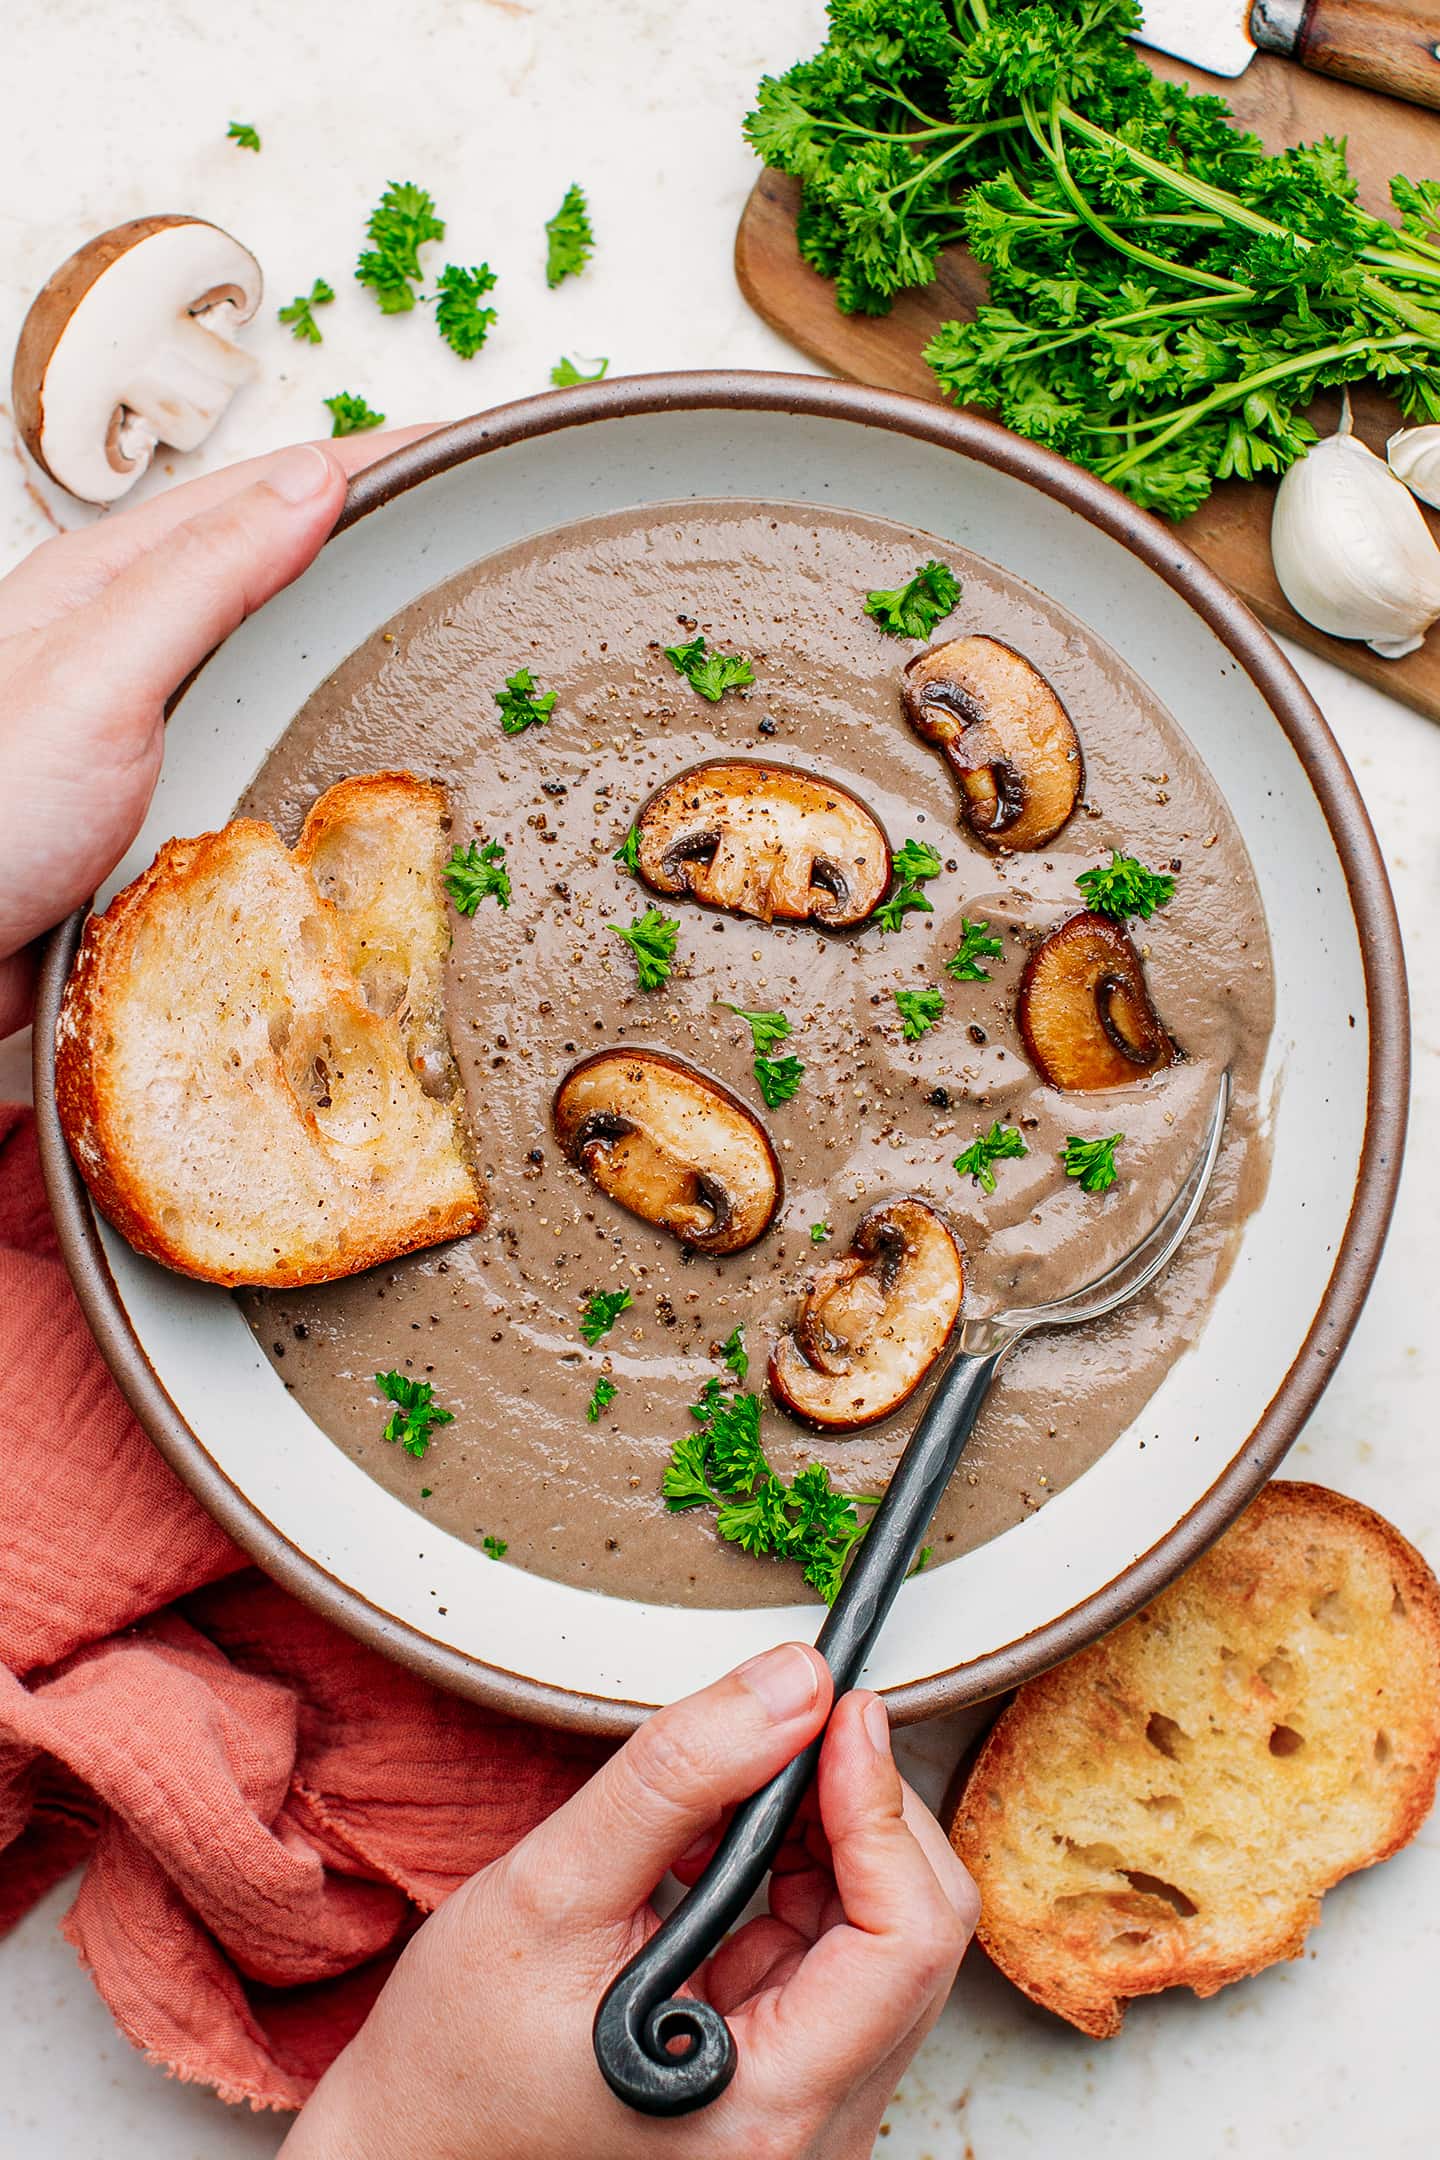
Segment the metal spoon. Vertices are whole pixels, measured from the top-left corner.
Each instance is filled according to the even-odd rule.
[[[836,1698],[855,1684],[975,1424],[981,1405],[1003,1360],[1032,1330],[1088,1323],[1109,1314],[1148,1288],[1177,1251],[1199,1213],[1218,1157],[1230,1094],[1229,1074],[1223,1074],[1202,1146],[1162,1216],[1136,1247],[1100,1277],[1062,1300],[963,1323],[954,1354],[913,1433],[816,1642],[833,1675]],[[597,2062],[611,2089],[632,2108],[657,2117],[684,2114],[712,2102],[729,2083],[736,2065],[735,2043],[725,2020],[708,2002],[676,1993],[720,1943],[764,1878],[814,1773],[821,1745],[819,1738],[738,1809],[706,1870],[648,1943],[616,1978],[599,2005],[593,2035]]]

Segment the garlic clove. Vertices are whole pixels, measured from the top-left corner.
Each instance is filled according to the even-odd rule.
[[[1400,430],[1388,439],[1386,453],[1390,469],[1413,493],[1432,506],[1440,507],[1440,426],[1427,425]]]
[[[1345,429],[1319,442],[1286,472],[1277,491],[1272,517],[1271,548],[1277,579],[1290,605],[1307,621],[1334,636],[1366,641],[1382,657],[1397,658],[1416,648],[1440,614],[1440,552],[1412,494],[1383,461]]]

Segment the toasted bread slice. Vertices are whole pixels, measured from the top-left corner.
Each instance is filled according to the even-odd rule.
[[[1301,1951],[1325,1890],[1346,1875],[1388,1857],[1415,1835],[1433,1802],[1440,1756],[1440,1586],[1421,1557],[1387,1522],[1360,1504],[1313,1484],[1272,1483],[1228,1533],[1175,1584],[1112,1634],[1021,1689],[992,1729],[967,1781],[949,1834],[981,1889],[980,1937],[991,1957],[1028,1996],[1097,2038],[1119,2031],[1127,1999],[1184,1984],[1202,1996]]]
[[[240,818],[219,832],[166,844],[153,865],[88,922],[56,1028],[57,1102],[66,1137],[99,1207],[138,1250],[178,1271],[228,1285],[296,1286],[339,1277],[478,1227],[484,1208],[468,1155],[461,1091],[444,1026],[446,797],[439,787],[400,772],[346,779],[317,799],[293,855],[267,823]]]

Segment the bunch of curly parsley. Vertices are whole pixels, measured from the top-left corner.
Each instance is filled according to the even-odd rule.
[[[1400,231],[1360,209],[1342,144],[1329,139],[1273,155],[1235,126],[1224,103],[1155,78],[1124,37],[1139,24],[1134,0],[830,0],[830,37],[816,57],[762,83],[745,133],[765,162],[804,181],[798,236],[805,259],[832,279],[843,311],[883,314],[900,290],[932,280],[940,248],[964,240],[988,270],[990,295],[973,322],[944,324],[925,354],[948,395],[994,409],[1008,426],[1092,469],[1146,506],[1176,518],[1197,508],[1217,478],[1280,473],[1316,439],[1303,411],[1319,390],[1367,377],[1385,383],[1412,420],[1440,420],[1440,183],[1392,181]]]

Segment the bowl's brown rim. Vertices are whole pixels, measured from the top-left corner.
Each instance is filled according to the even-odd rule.
[[[1083,470],[983,419],[893,392],[806,375],[717,371],[637,376],[544,394],[454,422],[388,455],[353,479],[337,533],[435,475],[483,455],[574,426],[668,412],[757,410],[840,420],[950,448],[1035,487],[1124,545],[1198,613],[1258,688],[1296,753],[1334,840],[1347,884],[1364,970],[1369,1037],[1367,1113],[1355,1193],[1331,1274],[1312,1326],[1260,1420],[1217,1481],[1170,1531],[1102,1587],[1038,1628],[975,1659],[886,1691],[897,1724],[932,1717],[995,1696],[1060,1660],[1129,1616],[1186,1567],[1218,1536],[1273,1473],[1315,1406],[1355,1325],[1379,1260],[1395,1200],[1410,1093],[1408,995],[1399,925],[1383,860],[1358,788],[1322,714],[1292,666],[1251,612],[1171,529]],[[268,1574],[349,1632],[441,1686],[510,1714],[598,1734],[624,1735],[651,1706],[562,1688],[463,1653],[386,1613],[293,1546],[215,1463],[173,1403],[130,1325],[105,1257],[84,1185],[67,1149],[56,1113],[53,1056],[55,1021],[84,920],[83,909],[52,933],[42,961],[35,1030],[35,1090],[41,1158],[62,1252],[86,1316],[123,1393],[162,1453],[203,1505]]]

